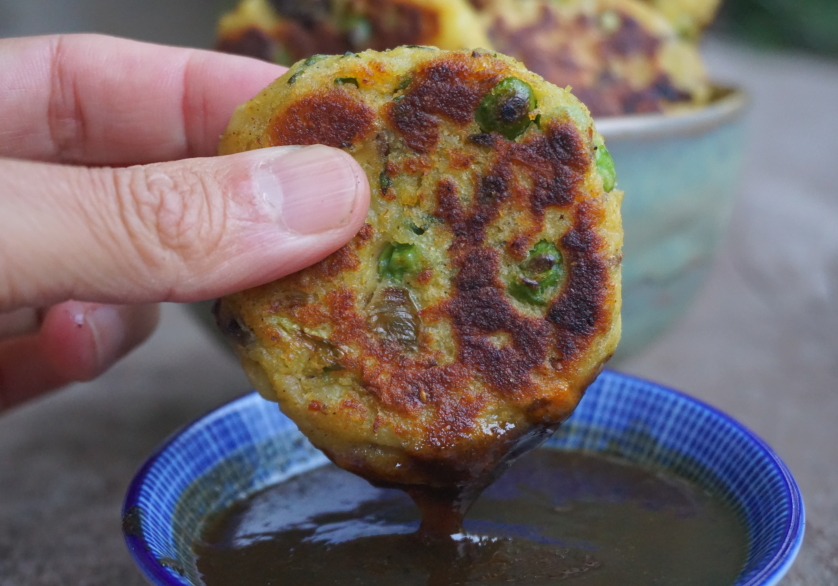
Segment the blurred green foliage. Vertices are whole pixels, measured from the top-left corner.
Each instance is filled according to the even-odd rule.
[[[760,44],[772,46],[794,46],[838,57],[838,0],[724,0],[718,25],[720,29],[732,34]]]

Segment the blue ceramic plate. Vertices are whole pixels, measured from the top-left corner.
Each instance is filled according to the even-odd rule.
[[[608,453],[642,465],[667,469],[717,493],[724,494],[747,524],[750,541],[746,564],[735,586],[776,585],[792,564],[801,544],[804,530],[804,511],[800,491],[786,466],[762,440],[728,416],[679,392],[606,370],[589,389],[574,414],[545,445],[549,448],[574,449]],[[123,527],[128,549],[152,585],[201,585],[190,546],[199,535],[204,518],[269,485],[326,463],[326,458],[311,446],[276,406],[253,393],[236,400],[203,417],[174,436],[146,461],[132,482],[125,501]]]

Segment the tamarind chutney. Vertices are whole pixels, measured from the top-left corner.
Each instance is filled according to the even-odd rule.
[[[450,535],[419,532],[420,513],[403,491],[373,487],[362,479],[329,464],[267,488],[234,505],[208,521],[199,540],[194,545],[199,573],[207,586],[324,585],[480,586],[505,585],[547,586],[571,581],[574,586],[723,586],[733,584],[747,557],[747,530],[730,503],[668,472],[649,470],[604,455],[542,448],[523,457],[477,499],[459,530],[457,520],[426,519],[434,511],[443,517],[450,508],[424,508],[425,525],[456,528],[459,532]]]

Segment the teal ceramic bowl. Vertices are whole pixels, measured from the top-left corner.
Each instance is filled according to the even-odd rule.
[[[704,280],[726,228],[736,195],[743,156],[744,123],[743,118],[747,103],[746,95],[738,89],[717,87],[712,102],[705,108],[676,115],[651,114],[599,119],[595,122],[614,159],[618,177],[617,186],[626,193],[622,208],[625,236],[623,270],[623,334],[616,356],[617,360],[639,352],[686,310]],[[193,313],[220,339],[209,311],[212,302],[192,305]]]
[[[598,119],[596,125],[614,159],[618,178],[617,186],[625,192],[622,210],[625,235],[623,269],[623,333],[615,358],[619,359],[638,353],[686,311],[707,274],[726,229],[738,188],[738,181],[744,156],[743,147],[745,128],[743,117],[747,104],[746,94],[737,89],[716,87],[713,102],[705,108],[678,115],[643,115]]]

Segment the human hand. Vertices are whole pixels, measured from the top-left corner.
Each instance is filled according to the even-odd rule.
[[[284,68],[245,58],[195,50],[157,46],[94,35],[77,35],[0,40],[0,411],[51,389],[96,377],[150,335],[158,320],[158,301],[188,302],[215,297],[276,279],[318,261],[347,242],[364,225],[370,190],[362,170],[348,154],[324,146],[268,148],[224,157],[211,157],[236,105],[248,100],[284,72]]]

